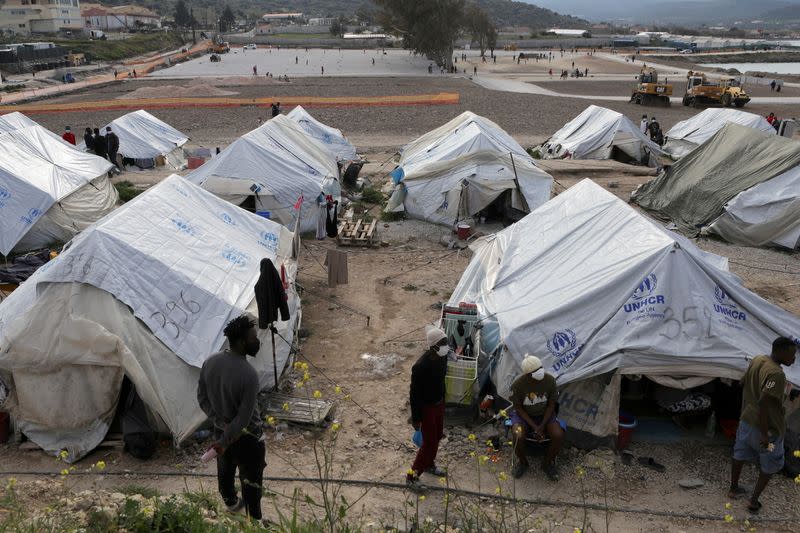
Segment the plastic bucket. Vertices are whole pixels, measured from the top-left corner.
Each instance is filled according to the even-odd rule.
[[[472,230],[470,224],[457,224],[457,236],[459,240],[467,240],[471,234]]]
[[[269,219],[271,218],[271,212],[269,211],[256,211],[256,215],[257,215],[264,218]]]
[[[0,444],[7,443],[9,439],[10,422],[10,418],[7,412],[0,411]]]
[[[637,419],[631,414],[624,412],[620,412],[619,416],[617,446],[617,450],[623,450],[628,447],[632,439],[633,433],[638,424]]]

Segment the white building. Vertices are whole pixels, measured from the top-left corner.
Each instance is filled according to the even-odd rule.
[[[124,31],[146,27],[161,28],[161,17],[148,9],[140,6],[130,5],[107,7],[100,4],[82,4],[81,15],[83,22],[83,27],[88,30],[119,31]]]
[[[590,31],[583,29],[565,29],[551,28],[546,32],[557,36],[570,37],[591,37]]]
[[[0,8],[0,31],[16,33],[56,33],[60,31],[80,30],[82,26],[79,0],[7,0]]]
[[[262,19],[266,22],[282,22],[284,23],[292,20],[296,20],[303,19],[303,13],[267,13],[262,16]]]

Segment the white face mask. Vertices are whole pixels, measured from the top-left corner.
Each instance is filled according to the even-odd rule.
[[[448,355],[450,349],[448,345],[438,346],[437,352],[440,357],[444,357]]]
[[[531,375],[532,379],[539,381],[543,379],[545,375],[545,371],[543,367],[534,372]]]

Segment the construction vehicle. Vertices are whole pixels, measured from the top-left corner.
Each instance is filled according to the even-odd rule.
[[[212,43],[211,52],[215,54],[220,54],[229,53],[230,49],[229,43],[224,41],[221,34],[216,34],[212,39]]]
[[[741,108],[751,100],[749,96],[736,78],[730,77],[721,78],[717,81],[709,81],[704,73],[689,71],[687,75],[687,89],[682,101],[684,106],[698,107],[705,104],[720,105],[727,107],[733,106]]]
[[[631,97],[630,102],[635,104],[644,105],[661,105],[666,107],[670,105],[670,98],[673,92],[673,86],[666,83],[659,83],[657,71],[651,67],[643,67],[637,79],[637,84],[634,88]]]

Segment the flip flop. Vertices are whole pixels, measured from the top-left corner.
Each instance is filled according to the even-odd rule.
[[[749,512],[753,514],[757,514],[760,510],[762,507],[762,505],[759,501],[755,502],[755,505],[752,501],[748,504],[747,508]]]
[[[623,450],[621,453],[621,460],[624,465],[631,466],[632,462],[635,457],[633,453],[627,450]]]
[[[638,463],[655,471],[662,473],[666,471],[666,467],[658,463],[651,457],[638,457]]]

